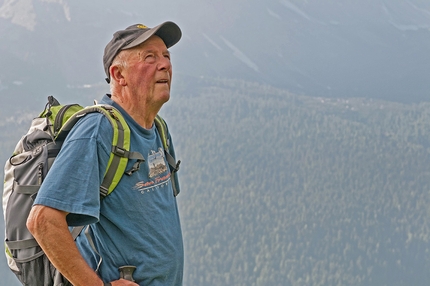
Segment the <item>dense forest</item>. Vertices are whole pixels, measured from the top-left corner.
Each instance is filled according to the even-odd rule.
[[[219,78],[195,78],[191,80],[185,77],[177,81],[171,101],[162,109],[162,115],[168,122],[179,157],[182,161],[180,173],[182,191],[178,197],[182,219],[186,254],[185,285],[384,285],[427,285],[430,278],[430,192],[430,102],[410,105],[362,98],[341,99],[306,97],[260,84]],[[3,114],[0,126],[1,160],[5,161],[20,134],[27,128],[28,122],[6,121]],[[4,261],[0,261],[0,273],[7,271]]]

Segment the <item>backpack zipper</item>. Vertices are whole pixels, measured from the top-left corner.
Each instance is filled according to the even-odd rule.
[[[38,179],[38,182],[37,182],[39,186],[42,184],[43,178],[43,163],[40,163],[38,166],[38,171],[37,175]]]

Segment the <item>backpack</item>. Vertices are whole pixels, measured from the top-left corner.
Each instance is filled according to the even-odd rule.
[[[29,131],[21,138],[16,146],[13,154],[5,164],[3,199],[3,211],[5,223],[5,251],[9,267],[23,285],[70,285],[49,261],[41,248],[26,227],[26,221],[38,191],[42,183],[60,150],[67,135],[79,119],[89,113],[98,112],[103,114],[109,121],[113,127],[112,149],[104,177],[100,189],[100,197],[103,198],[110,194],[115,188],[124,174],[131,175],[138,170],[140,163],[144,161],[144,157],[139,153],[130,151],[130,129],[120,112],[110,105],[97,104],[85,108],[77,104],[62,105],[52,96],[48,96],[48,102],[40,115],[32,121]],[[158,114],[154,122],[163,143],[164,151],[172,176],[172,184],[175,197],[179,191],[177,184],[176,173],[179,168],[180,161],[176,162],[175,158],[169,154],[169,142],[167,134],[167,124]],[[70,230],[75,240],[84,226]],[[129,159],[137,160],[130,170],[125,170]]]

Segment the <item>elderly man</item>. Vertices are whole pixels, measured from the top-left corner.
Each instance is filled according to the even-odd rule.
[[[166,22],[152,29],[138,23],[116,33],[106,47],[103,59],[107,80],[110,84],[111,94],[104,96],[101,103],[112,105],[122,113],[131,130],[131,150],[142,154],[145,160],[131,176],[123,176],[119,184],[109,196],[101,200],[99,190],[110,155],[113,132],[111,125],[103,115],[96,113],[89,114],[79,121],[68,136],[58,156],[39,191],[26,225],[45,252],[52,263],[72,285],[182,285],[183,267],[183,245],[180,223],[175,195],[179,190],[176,178],[172,176],[162,150],[163,146],[158,132],[154,125],[154,119],[161,108],[169,99],[172,74],[169,48],[181,39],[181,29],[173,22]],[[74,241],[67,227],[90,224],[88,232],[89,239],[82,234]],[[119,268],[128,265],[137,267],[133,274],[134,282],[120,278]],[[173,146],[170,141],[170,154],[174,155]],[[136,163],[130,160],[128,167]]]

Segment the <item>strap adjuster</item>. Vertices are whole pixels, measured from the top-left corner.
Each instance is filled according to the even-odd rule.
[[[129,153],[127,150],[117,146],[112,146],[112,148],[111,152],[116,155],[122,157],[128,157],[128,153]]]
[[[108,188],[104,187],[106,186],[101,185],[100,188],[100,196],[104,198],[105,197],[108,195],[108,190],[109,192]]]

